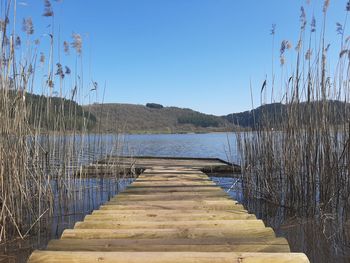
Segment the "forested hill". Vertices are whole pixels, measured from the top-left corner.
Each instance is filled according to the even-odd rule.
[[[316,101],[308,103],[304,102],[298,104],[288,105],[279,103],[267,104],[261,106],[253,110],[229,114],[222,117],[231,123],[242,127],[255,129],[259,126],[266,126],[266,122],[271,127],[283,124],[286,119],[287,115],[296,114],[296,112],[300,115],[298,119],[307,122],[310,118],[314,119],[320,118],[322,110],[326,111],[326,115],[332,124],[342,124],[350,118],[350,104],[343,102],[334,100],[330,100],[325,102]],[[302,125],[303,123],[298,122]]]
[[[221,117],[201,113],[187,108],[169,107],[164,107],[160,104],[150,103],[146,105],[122,104],[112,103],[114,104],[95,104],[84,106],[85,111],[90,111],[97,119],[97,123],[94,129],[97,131],[108,132],[150,133],[171,133],[194,132],[206,132],[227,131],[232,125],[225,119]]]
[[[12,90],[5,93],[1,91],[0,95],[3,99],[0,104],[0,108],[6,108],[10,110],[10,116],[14,117],[16,110],[17,104],[24,101],[26,105],[26,118],[30,127],[35,128],[39,128],[43,131],[60,131],[64,130],[68,131],[75,130],[87,129],[91,130],[96,124],[96,117],[92,114],[84,110],[83,107],[76,102],[68,99],[57,97],[47,97],[42,95],[38,95],[30,93],[26,93],[25,96],[20,92]],[[6,104],[5,104],[6,100],[10,101]]]
[[[226,120],[242,127],[249,128],[253,128],[263,124],[267,120],[275,123],[277,122],[281,122],[287,111],[286,105],[279,103],[272,104],[266,104],[255,109],[238,113],[234,113],[223,116]]]
[[[177,133],[200,132],[219,132],[232,131],[244,128],[249,129],[255,129],[262,126],[277,127],[284,123],[288,115],[295,114],[299,114],[298,120],[301,125],[311,119],[315,120],[321,116],[321,112],[325,110],[328,118],[332,124],[338,124],[346,122],[350,117],[350,104],[339,101],[327,101],[323,103],[319,101],[308,103],[303,102],[298,104],[288,105],[277,103],[263,105],[253,110],[239,113],[234,113],[223,116],[218,116],[201,113],[187,108],[169,107],[164,107],[160,104],[152,103],[148,103],[144,105],[110,103],[112,104],[94,104],[81,106],[74,101],[56,97],[46,98],[48,97],[27,93],[25,97],[25,102],[27,105],[27,119],[30,126],[35,127],[41,127],[43,131],[58,130],[69,130],[86,128],[93,132],[111,133],[116,132],[139,133]],[[14,102],[20,100],[21,94],[13,91],[9,95]]]

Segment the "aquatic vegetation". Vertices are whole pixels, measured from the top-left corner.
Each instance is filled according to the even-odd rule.
[[[269,113],[259,117],[259,122],[253,135],[249,133],[239,133],[238,138],[240,146],[243,173],[242,178],[246,195],[261,198],[277,204],[299,210],[307,208],[308,213],[325,215],[329,213],[346,218],[346,209],[338,209],[348,207],[350,199],[350,128],[349,85],[350,75],[349,38],[344,39],[346,30],[346,22],[349,10],[349,2],[344,7],[345,17],[343,25],[337,23],[336,30],[340,37],[341,44],[338,61],[333,69],[328,61],[330,44],[327,43],[327,13],[330,7],[330,1],[323,1],[323,19],[321,28],[316,28],[316,18],[312,15],[309,23],[307,19],[306,9],[301,8],[300,23],[300,31],[296,46],[293,51],[288,40],[283,40],[280,47],[281,73],[279,86],[274,79],[274,70],[270,81],[264,82],[262,93],[268,92],[267,85],[273,91],[279,89],[282,96],[277,102],[271,94],[271,103],[277,103],[273,113],[273,109],[269,109]],[[295,61],[286,61],[285,55],[288,51],[290,59],[295,57]],[[279,121],[273,121],[272,115],[284,117]],[[276,25],[272,31],[274,36],[276,30]],[[340,100],[342,103],[335,102]]]
[[[48,32],[36,32],[34,21],[29,17],[22,20],[22,32],[16,31],[16,7],[14,1],[2,1],[0,12],[0,119],[1,126],[0,131],[0,245],[17,237],[24,238],[30,234],[38,233],[47,227],[47,223],[50,217],[65,214],[67,204],[72,205],[84,196],[82,192],[86,190],[97,193],[84,176],[74,176],[74,171],[80,168],[82,164],[90,162],[99,156],[104,156],[108,153],[101,150],[103,146],[98,135],[92,136],[88,134],[90,128],[96,124],[96,118],[78,104],[79,98],[83,96],[84,92],[91,92],[89,88],[84,88],[81,75],[83,65],[82,61],[83,39],[78,33],[73,34],[71,43],[67,40],[62,43],[63,51],[68,55],[70,45],[73,49],[76,61],[81,61],[71,70],[69,65],[65,65],[55,51],[56,35],[53,27],[47,27]],[[53,4],[48,0],[44,0],[44,6],[43,19],[54,19]],[[73,87],[69,87],[63,80],[70,78]],[[119,141],[112,141],[110,146],[116,148]],[[42,95],[34,95],[41,87]],[[50,46],[44,45],[39,42],[48,42]],[[117,172],[115,178],[121,177]],[[64,94],[68,94],[68,98],[64,98]]]

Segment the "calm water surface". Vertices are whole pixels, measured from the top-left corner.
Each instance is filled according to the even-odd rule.
[[[255,214],[258,219],[262,219],[266,226],[272,227],[278,237],[283,237],[287,239],[289,243],[292,252],[302,252],[306,254],[312,263],[346,263],[350,262],[350,227],[349,222],[337,219],[334,215],[326,214],[325,216],[315,215],[308,215],[304,212],[295,212],[280,206],[277,206],[262,200],[252,199],[245,199],[240,188],[239,179],[233,178],[224,178],[216,177],[211,179],[222,187],[233,198],[243,204],[248,211]]]
[[[228,161],[239,162],[239,158],[236,145],[236,136],[232,133],[213,133],[209,134],[166,134],[144,135],[126,135],[124,149],[125,152],[135,156],[159,156],[182,157],[219,158]]]

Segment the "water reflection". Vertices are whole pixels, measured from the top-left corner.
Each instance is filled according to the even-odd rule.
[[[87,179],[78,180],[72,183],[75,187],[76,190],[71,197],[61,195],[58,191],[54,195],[55,200],[54,201],[55,207],[53,216],[49,218],[42,218],[38,227],[40,227],[40,234],[30,235],[24,240],[19,239],[7,244],[0,246],[0,253],[3,252],[8,260],[8,262],[26,262],[28,257],[34,249],[40,249],[45,248],[49,240],[59,238],[64,230],[68,228],[73,228],[75,223],[78,221],[82,221],[86,214],[90,213],[119,192],[124,190],[133,180],[129,178],[115,179],[117,178],[91,178]],[[52,181],[52,189],[56,189],[57,181]],[[57,202],[59,198],[61,202]],[[0,254],[0,259],[2,258]]]
[[[231,178],[213,177],[212,179],[226,191],[236,200],[243,204],[248,211],[255,214],[258,218],[263,220],[266,225],[273,228],[277,236],[284,237],[288,240],[292,252],[302,252],[306,254],[312,263],[350,263],[350,223],[342,217],[335,216],[331,214],[322,214],[322,210],[319,215],[308,215],[307,211],[293,211],[281,206],[276,206],[263,200],[251,199],[244,198],[241,187],[237,178]]]

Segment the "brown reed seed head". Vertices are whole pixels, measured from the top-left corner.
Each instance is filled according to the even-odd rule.
[[[49,0],[44,0],[44,11],[43,16],[48,17],[50,17],[54,15],[54,14],[51,3]]]
[[[59,63],[56,64],[57,68],[55,75],[60,76],[60,77],[62,80],[65,76],[65,74],[64,74],[62,65]]]
[[[16,36],[15,41],[15,47],[18,48],[21,46],[21,38],[18,36]]]
[[[305,55],[305,60],[310,60],[312,56],[312,50],[310,49],[308,49]]]
[[[69,55],[70,51],[69,44],[67,41],[64,41],[63,43],[64,49],[64,53],[65,51],[66,55]]]
[[[300,10],[301,10],[300,18],[301,28],[303,31],[305,28],[307,23],[305,10],[303,6],[302,6]]]
[[[22,30],[27,33],[26,34],[30,35],[34,34],[34,27],[33,22],[31,17],[28,18],[24,18],[22,24]]]
[[[323,13],[326,13],[329,7],[330,1],[331,0],[325,0],[324,2],[323,9]]]
[[[339,58],[342,58],[345,54],[349,54],[349,50],[345,49],[346,50],[342,50],[339,55]]]
[[[315,16],[313,16],[311,22],[310,27],[311,25],[311,32],[316,32],[316,21]]]
[[[73,43],[72,41],[71,46],[75,49],[78,54],[81,54],[82,52],[82,38],[80,34],[73,33],[72,37],[73,39]]]
[[[338,22],[336,24],[336,31],[338,35],[343,35],[344,34],[344,30],[342,24]]]
[[[276,31],[276,24],[272,24],[272,25],[270,33],[271,35],[275,35]]]
[[[71,71],[69,67],[67,66],[65,66],[65,73],[66,75],[70,75],[71,73]]]
[[[45,62],[45,55],[42,51],[40,54],[40,63],[44,64]]]

